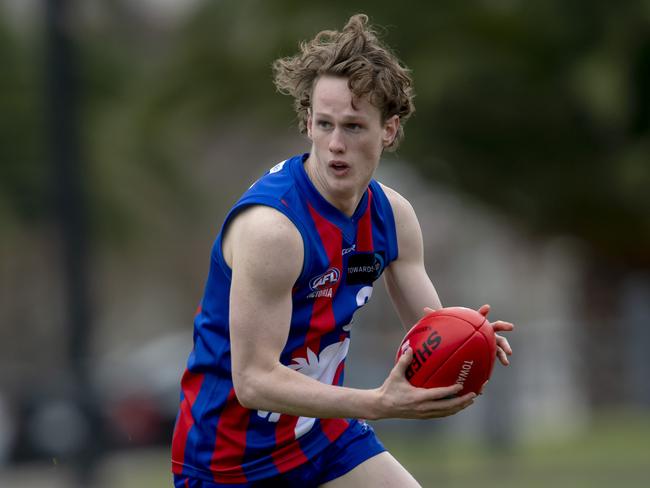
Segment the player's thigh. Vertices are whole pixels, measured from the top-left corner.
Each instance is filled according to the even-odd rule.
[[[385,451],[368,459],[354,468],[344,475],[320,486],[324,488],[365,488],[369,487],[378,488],[421,488],[421,486],[405,468],[388,452]]]

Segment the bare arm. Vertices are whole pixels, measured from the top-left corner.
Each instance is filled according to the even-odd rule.
[[[405,379],[404,372],[410,360],[410,354],[406,354],[379,389],[365,390],[327,385],[280,364],[279,358],[288,337],[292,309],[291,290],[301,271],[303,259],[303,246],[300,234],[290,221],[278,211],[267,207],[257,206],[244,211],[232,223],[224,239],[223,249],[226,260],[233,270],[230,303],[230,330],[233,380],[236,393],[241,404],[248,408],[308,417],[329,418],[430,418],[450,415],[467,406],[472,400],[472,395],[451,399],[442,399],[458,392],[456,387],[427,390],[412,387]]]
[[[387,289],[404,327],[408,329],[420,319],[423,314],[442,307],[439,297],[425,269],[423,253],[423,241],[421,229],[415,212],[409,202],[397,192],[387,187],[382,186],[393,208],[397,231],[398,247],[399,253],[398,258],[386,269],[385,278]],[[509,362],[507,356],[512,355],[512,350],[506,338],[497,334],[497,357],[502,364],[507,366]],[[512,331],[514,327],[512,323],[501,321],[491,323],[495,332]],[[489,310],[489,305],[485,305],[481,308],[486,316]]]
[[[392,262],[385,272],[385,282],[391,299],[404,327],[408,329],[422,317],[424,308],[438,309],[442,307],[439,297],[426,271],[424,261],[422,232],[416,214],[409,202],[395,191],[387,187],[382,186],[393,208],[397,230],[398,248],[398,259]]]

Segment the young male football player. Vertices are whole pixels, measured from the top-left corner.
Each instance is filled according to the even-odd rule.
[[[401,195],[373,179],[383,151],[395,148],[403,135],[403,124],[414,110],[410,73],[377,38],[364,15],[352,16],[342,31],[324,31],[302,46],[297,56],[276,60],[274,68],[277,89],[294,97],[301,128],[311,141],[311,151],[276,164],[241,197],[227,216],[213,248],[209,276],[194,329],[194,345],[182,382],[182,398],[171,450],[176,487],[272,486],[385,487],[407,488],[420,485],[386,450],[363,419],[405,418],[422,419],[450,416],[474,403],[474,393],[456,398],[460,385],[428,389],[414,388],[403,376],[413,356],[410,350],[405,353],[380,387],[368,390],[342,387],[344,363],[348,351],[353,313],[371,299],[373,284],[382,274],[396,311],[406,328],[417,322],[426,307],[441,308],[440,300],[424,268],[422,233],[412,206]],[[505,338],[498,336],[498,357],[504,365],[512,351]],[[513,325],[498,321],[492,324],[495,331],[510,331]]]

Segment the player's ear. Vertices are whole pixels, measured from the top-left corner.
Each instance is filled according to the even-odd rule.
[[[399,129],[400,123],[400,119],[398,115],[393,115],[384,122],[382,138],[382,142],[384,147],[388,147],[392,144],[396,137]]]

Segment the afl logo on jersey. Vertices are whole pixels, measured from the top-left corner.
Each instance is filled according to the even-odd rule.
[[[311,279],[310,284],[311,290],[316,291],[321,290],[326,288],[330,288],[338,282],[340,278],[340,270],[336,268],[329,268],[326,272]]]

